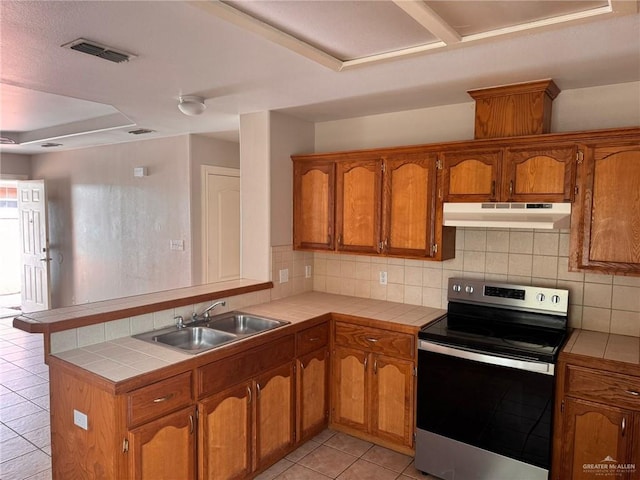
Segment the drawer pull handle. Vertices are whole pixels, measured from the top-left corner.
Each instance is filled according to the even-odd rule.
[[[377,375],[377,358],[374,362],[374,375]]]
[[[171,393],[163,397],[154,398],[153,403],[161,403],[171,399],[174,395],[175,394]]]
[[[372,337],[367,337],[366,340],[370,342],[375,343],[379,341],[379,339]]]
[[[194,430],[194,420],[193,415],[189,415],[189,433],[192,434],[193,434]]]
[[[248,386],[247,385],[248,399],[248,404],[251,404],[252,400],[252,391],[250,387]]]
[[[318,337],[312,337],[314,338],[309,338],[309,342],[316,342],[320,340],[320,338]]]
[[[261,390],[260,384],[258,383],[256,383],[256,398],[260,398]]]
[[[636,397],[640,396],[640,392],[633,390],[625,390],[626,393]]]
[[[364,362],[364,370],[366,373],[367,369],[368,361],[368,357],[369,356],[365,357]]]

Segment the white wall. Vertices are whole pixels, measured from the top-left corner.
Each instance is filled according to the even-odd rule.
[[[334,121],[317,123],[315,134],[315,152],[322,152],[442,142],[473,139],[475,105],[472,101],[467,103],[360,117]],[[562,91],[553,102],[551,132],[564,132],[640,125],[640,81],[621,84]]]
[[[271,214],[270,195],[270,119],[269,111],[240,115],[240,161],[241,175],[240,179],[241,191],[241,277],[258,280],[270,281],[271,261],[270,218]]]
[[[0,178],[16,178],[16,176],[24,177],[28,179],[31,174],[31,156],[4,152],[0,154]]]
[[[190,228],[188,135],[36,155],[32,157],[33,179],[45,178],[47,182],[52,256],[52,307],[57,307],[187,286],[191,284],[191,235]],[[185,240],[185,251],[170,251],[170,240]],[[148,177],[133,178],[133,167],[147,166]]]
[[[201,165],[207,165],[240,169],[239,143],[220,140],[201,135],[189,135],[190,183],[191,221],[192,283],[197,284],[203,283],[204,277],[204,263],[202,246],[201,169]]]
[[[276,112],[270,112],[270,145],[271,189],[270,195],[271,207],[271,246],[283,246],[292,244],[292,219],[293,177],[291,155],[299,153],[307,153],[312,151],[314,147],[314,124]]]

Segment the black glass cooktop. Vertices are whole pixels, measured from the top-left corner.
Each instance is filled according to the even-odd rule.
[[[480,352],[555,363],[558,353],[566,338],[566,318],[504,309],[482,308],[464,305],[458,309],[450,304],[448,314],[424,327],[419,333],[419,338],[450,346],[455,346]]]

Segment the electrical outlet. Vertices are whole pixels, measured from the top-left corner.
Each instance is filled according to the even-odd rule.
[[[306,265],[305,268],[305,278],[311,278],[312,274],[312,268],[310,265]]]
[[[79,411],[74,409],[73,412],[74,424],[79,427],[85,430],[88,430],[88,419],[87,415]]]
[[[279,283],[284,283],[288,282],[288,269],[283,269],[279,270]]]
[[[385,271],[380,271],[379,274],[379,283],[382,285],[387,285],[387,272]]]

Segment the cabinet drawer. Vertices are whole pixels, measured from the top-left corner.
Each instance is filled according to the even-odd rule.
[[[578,367],[568,366],[566,382],[566,391],[570,395],[592,400],[603,402],[617,406],[636,410],[640,411],[640,377],[636,377],[593,370]]]
[[[297,356],[301,356],[325,346],[328,342],[329,328],[328,322],[306,329],[298,333],[296,337],[297,347]]]
[[[398,357],[414,358],[416,340],[414,336],[409,334],[358,325],[337,321],[335,324],[335,344],[380,353]]]
[[[128,426],[138,425],[166,414],[179,408],[187,406],[192,402],[191,372],[187,372],[136,390],[127,394]]]

